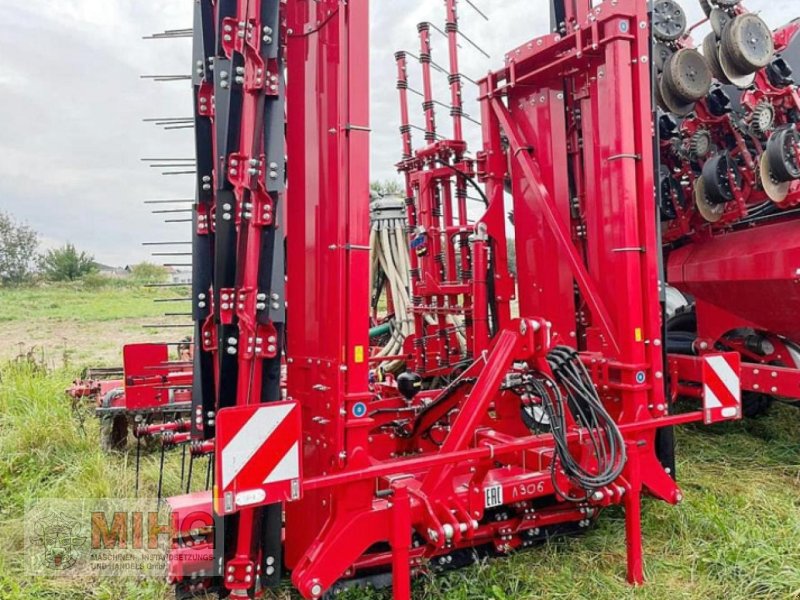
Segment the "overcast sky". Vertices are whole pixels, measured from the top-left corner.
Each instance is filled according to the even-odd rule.
[[[192,130],[163,131],[141,121],[148,117],[178,117],[191,115],[191,94],[188,82],[158,83],[140,79],[141,74],[188,74],[191,66],[189,39],[144,41],[142,36],[166,29],[189,28],[192,23],[193,0],[163,0],[157,3],[144,0],[0,0],[0,22],[4,22],[0,53],[4,57],[0,81],[0,208],[29,223],[42,235],[44,245],[50,246],[70,241],[94,254],[98,261],[120,266],[149,258],[142,241],[189,239],[187,224],[166,225],[141,202],[147,199],[191,198],[194,192],[192,176],[163,176],[139,161],[144,157],[186,158],[193,155]],[[416,23],[429,20],[443,27],[444,11],[442,0],[376,0],[372,1],[372,179],[396,177],[392,166],[400,156],[394,52],[400,48],[417,52]],[[547,0],[474,0],[492,19],[487,24],[462,1],[462,31],[492,55],[488,60],[466,44],[461,54],[462,72],[473,78],[501,65],[504,52],[548,30]],[[772,27],[800,14],[797,0],[749,0],[749,9],[760,11]],[[434,60],[446,65],[445,41],[434,35]],[[447,102],[445,77],[436,75],[437,98]],[[700,10],[696,0],[682,1],[691,18],[699,19]],[[475,90],[468,86],[466,112],[476,115]],[[421,108],[412,94],[412,121],[421,125]],[[473,149],[479,140],[476,126],[467,125]],[[411,68],[411,86],[420,89],[418,67]],[[438,121],[446,134],[447,115],[442,110]]]

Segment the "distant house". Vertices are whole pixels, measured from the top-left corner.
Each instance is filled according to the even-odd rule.
[[[99,274],[107,277],[120,279],[129,277],[131,274],[131,266],[119,267],[115,267],[95,262],[94,265]]]
[[[166,269],[169,274],[170,279],[170,283],[177,284],[181,284],[190,285],[192,281],[192,274],[191,270],[185,269],[180,269],[172,267],[167,267]]]

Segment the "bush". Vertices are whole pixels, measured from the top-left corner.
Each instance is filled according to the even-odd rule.
[[[93,256],[83,252],[78,252],[73,244],[68,243],[61,248],[47,251],[40,259],[40,266],[42,273],[48,281],[74,281],[97,271]]]

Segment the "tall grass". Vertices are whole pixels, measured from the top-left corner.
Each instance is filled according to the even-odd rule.
[[[563,539],[499,560],[491,560],[460,571],[415,582],[415,597],[427,599],[622,599],[671,600],[700,598],[734,600],[800,598],[800,410],[777,405],[766,418],[711,428],[691,427],[679,431],[679,478],[686,500],[676,508],[651,500],[645,501],[643,522],[647,585],[635,590],[625,583],[625,547],[623,511],[607,509],[596,527],[579,537]],[[86,581],[29,578],[19,569],[23,538],[23,515],[26,499],[38,498],[132,497],[135,453],[104,454],[100,449],[98,423],[90,417],[82,429],[63,393],[76,373],[64,370],[47,373],[29,364],[0,366],[0,600],[42,599],[161,600],[170,596],[170,591],[161,581],[115,579]],[[143,455],[141,495],[155,497],[158,474],[158,452]],[[171,454],[165,479],[165,493],[179,493],[179,454]],[[387,592],[358,591],[345,594],[346,598],[388,598]],[[195,466],[204,472],[204,463]]]

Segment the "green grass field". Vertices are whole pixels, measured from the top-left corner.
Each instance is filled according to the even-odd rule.
[[[652,600],[694,598],[735,600],[800,598],[800,409],[776,404],[766,418],[714,427],[687,427],[678,432],[679,478],[686,500],[676,508],[654,501],[645,501],[643,522],[648,585],[636,590],[626,585],[623,515],[619,509],[606,510],[596,527],[581,537],[559,540],[538,548],[416,584],[416,597],[428,599],[510,599],[531,598],[618,600],[628,598]],[[72,351],[71,359],[46,371],[25,362],[0,366],[0,600],[64,599],[155,600],[170,597],[171,591],[157,579],[108,580],[32,579],[21,572],[24,503],[30,498],[132,497],[134,477],[134,453],[103,454],[99,448],[97,423],[90,416],[83,427],[62,393],[89,358],[115,364],[120,344],[142,335],[135,327],[156,318],[161,309],[149,301],[166,293],[133,288],[86,290],[76,286],[30,290],[0,290],[0,334],[5,338],[20,325],[42,331],[41,344],[46,356],[58,357],[64,345]],[[149,453],[143,461],[143,495],[154,497],[158,475],[158,453]],[[86,337],[55,339],[69,324],[85,325],[109,339],[91,341],[95,348],[85,348]],[[166,494],[178,493],[178,457],[173,455],[165,481]],[[348,594],[347,598],[387,598],[386,594],[360,592]],[[54,339],[48,347],[47,331]],[[144,339],[158,339],[147,332]],[[292,596],[285,590],[278,597]]]

